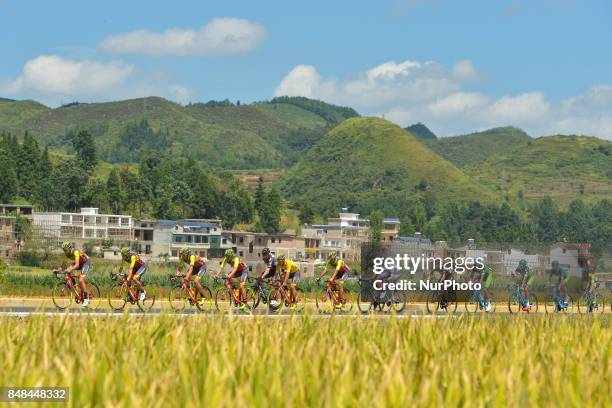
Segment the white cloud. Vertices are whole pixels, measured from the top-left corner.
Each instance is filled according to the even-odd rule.
[[[470,60],[457,61],[450,69],[434,62],[423,62],[407,60],[402,62],[390,61],[361,72],[353,73],[349,78],[342,80],[324,77],[311,65],[298,65],[285,76],[275,90],[275,96],[285,95],[304,96],[321,99],[329,102],[354,107],[363,114],[382,116],[405,127],[420,120],[441,136],[450,136],[500,126],[518,126],[535,136],[559,133],[572,133],[592,135],[612,140],[612,85],[602,85],[594,86],[584,94],[560,101],[549,101],[542,92],[534,91],[520,94],[495,97],[467,90],[468,84],[482,77]]]
[[[163,77],[139,72],[135,66],[118,61],[107,62],[86,60],[72,60],[53,55],[43,55],[26,62],[20,75],[13,79],[0,81],[0,93],[11,96],[34,98],[53,106],[77,100],[82,102],[156,95],[163,96],[182,103],[189,101],[191,94],[188,88],[179,85],[167,84]]]
[[[144,30],[140,30],[116,35],[108,37],[102,41],[99,47],[103,52],[125,54],[141,54],[155,56],[171,55],[176,56],[196,56],[240,54],[254,49],[266,39],[267,33],[263,26],[244,19],[228,18],[216,18],[198,30],[172,28],[160,33]]]

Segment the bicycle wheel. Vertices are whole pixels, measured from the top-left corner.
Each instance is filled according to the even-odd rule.
[[[89,303],[86,309],[91,310],[98,310],[101,302],[101,293],[99,288],[97,284],[93,282],[87,282],[87,287]]]
[[[439,293],[436,291],[430,291],[428,294],[426,301],[426,310],[428,314],[433,314],[437,312],[438,308],[438,301]]]
[[[407,296],[406,292],[400,291],[395,291],[391,292],[391,309],[395,311],[396,313],[400,313],[403,312],[406,307],[407,301]]]
[[[329,313],[333,312],[334,308],[333,302],[328,291],[324,288],[319,291],[316,296],[315,300],[317,311],[324,313]]]
[[[513,314],[519,314],[522,308],[520,301],[516,293],[513,293],[509,295],[508,304],[508,308],[510,313]]]
[[[545,303],[545,309],[546,313],[554,313],[559,312],[558,303],[556,297],[555,298],[552,294],[547,297],[547,299]]]
[[[108,299],[110,308],[115,312],[119,312],[123,310],[127,302],[127,295],[128,297],[127,289],[122,283],[118,283],[111,287],[108,295]]]
[[[445,312],[449,314],[455,313],[457,309],[457,304],[458,304],[457,300],[457,296],[455,292],[449,292],[451,293],[447,293],[447,300],[446,298],[447,303],[446,305]],[[439,304],[440,308],[442,305]]]
[[[591,299],[591,309],[593,313],[600,312],[598,313],[603,313],[605,309],[605,302],[602,296],[597,293],[594,293]]]
[[[196,306],[199,310],[204,312],[211,309],[213,301],[213,296],[211,290],[206,286],[202,284],[202,288],[204,295],[201,294],[195,287],[193,288],[197,302],[196,301]]]
[[[72,303],[73,299],[73,294],[71,288],[64,282],[58,282],[54,287],[52,293],[52,298],[53,302],[58,309],[63,310],[67,309]]]
[[[225,287],[221,287],[216,290],[215,296],[215,305],[216,309],[220,312],[227,313],[232,309],[234,303],[229,288]]]
[[[282,293],[279,289],[275,288],[269,292],[267,301],[268,303],[268,308],[269,312],[274,313],[280,313],[284,302]]]
[[[180,284],[178,284],[171,289],[169,293],[169,303],[172,310],[176,312],[180,312],[184,310],[189,302],[187,295]]]
[[[156,292],[155,288],[148,287],[144,290],[146,294],[144,300],[140,300],[141,293],[138,294],[139,298],[137,304],[140,310],[144,313],[149,312],[155,303],[156,299]]]
[[[475,313],[480,310],[480,306],[478,296],[475,295],[477,294],[472,294],[464,304],[465,308],[468,313]]]
[[[364,314],[374,311],[374,305],[375,307],[374,299],[376,298],[376,294],[371,290],[366,289],[359,292],[357,296],[357,306],[359,311]]]

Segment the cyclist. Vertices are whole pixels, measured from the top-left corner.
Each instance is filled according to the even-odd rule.
[[[597,281],[595,273],[595,269],[593,266],[592,262],[589,258],[586,262],[583,273],[586,274],[588,281],[588,286],[587,288],[589,296],[592,296],[594,292],[597,287]]]
[[[490,312],[492,309],[492,304],[489,289],[491,287],[493,279],[493,269],[489,267],[486,263],[480,271],[480,283],[481,285],[483,298],[486,304],[485,312]]]
[[[123,271],[124,264],[128,264],[129,266],[127,278],[128,284],[133,279],[140,293],[139,298],[141,302],[145,300],[146,296],[146,292],[141,281],[144,277],[147,270],[146,264],[142,258],[127,247],[123,247],[121,250],[121,255],[122,259],[119,273]]]
[[[332,252],[328,255],[328,259],[326,263],[320,278],[324,277],[328,271],[328,269],[333,269],[332,275],[330,279],[331,284],[333,285],[337,283],[339,294],[341,299],[345,299],[344,290],[344,280],[348,275],[350,273],[350,269],[346,263],[346,262],[338,258],[336,252]]]
[[[566,284],[569,279],[569,273],[565,269],[561,267],[559,261],[555,260],[551,264],[551,269],[549,272],[549,281],[554,276],[558,277],[558,299],[562,299],[557,306],[560,309],[567,307],[568,303],[567,298]]]
[[[283,286],[287,285],[287,281],[291,281],[290,288],[291,298],[298,302],[298,296],[296,286],[299,281],[299,267],[297,264],[286,258],[285,254],[278,254],[278,265],[283,273],[282,284]]]
[[[523,306],[523,311],[529,312],[532,306],[529,302],[529,288],[533,281],[535,276],[529,267],[527,262],[525,259],[521,259],[515,271],[511,276],[516,276],[517,273],[520,278],[518,282],[524,294],[526,300]]]
[[[239,278],[240,291],[242,299],[246,299],[245,283],[247,279],[248,275],[248,267],[239,257],[235,255],[232,249],[227,249],[225,252],[225,256],[220,266],[219,272],[214,276],[217,277],[221,273],[226,265],[229,265],[233,270],[225,276],[228,278],[233,279]],[[247,304],[243,302],[240,308],[245,308]]]
[[[278,265],[278,261],[277,257],[272,254],[269,248],[265,247],[261,253],[262,259],[266,265],[265,269],[260,276],[260,280],[273,278],[275,276],[277,267]]]
[[[63,242],[61,246],[65,256],[61,266],[52,271],[57,272],[64,270],[72,274],[76,271],[79,271],[78,277],[79,285],[83,293],[84,298],[82,306],[87,307],[89,303],[89,295],[86,283],[86,276],[91,268],[90,259],[84,251],[77,250],[72,242]],[[73,264],[66,268],[71,262]]]
[[[206,301],[206,293],[201,284],[201,278],[205,275],[207,268],[206,264],[207,260],[197,255],[192,254],[189,248],[184,247],[179,250],[179,266],[176,272],[177,277],[183,272],[183,268],[185,264],[189,265],[183,281],[187,286],[192,276],[194,276],[194,281],[197,291],[202,297],[199,302],[203,305]]]

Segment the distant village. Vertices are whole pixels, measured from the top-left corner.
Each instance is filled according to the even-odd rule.
[[[336,252],[341,258],[351,262],[360,262],[362,245],[370,240],[370,221],[343,208],[338,216],[327,220],[326,224],[303,225],[299,232],[289,230],[276,234],[224,230],[221,219],[193,219],[171,220],[136,219],[129,215],[100,214],[98,208],[83,208],[78,212],[36,212],[32,206],[0,204],[0,258],[11,260],[24,244],[16,238],[15,225],[16,214],[26,217],[32,223],[32,239],[53,242],[72,241],[78,245],[93,244],[96,252],[106,259],[120,259],[119,250],[121,246],[130,246],[152,262],[164,262],[176,260],[179,249],[187,246],[196,254],[211,259],[220,258],[226,249],[231,248],[249,265],[250,270],[257,270],[263,267],[260,258],[261,250],[267,246],[274,253],[283,253],[300,263],[304,274],[308,276],[324,262],[330,252]],[[412,256],[463,257],[486,257],[487,263],[499,274],[512,274],[520,259],[526,259],[537,274],[543,274],[555,259],[574,276],[582,276],[587,260],[591,258],[590,244],[561,242],[531,251],[520,248],[480,245],[471,239],[462,244],[450,244],[444,241],[433,242],[418,232],[409,237],[399,236],[400,222],[398,218],[384,218],[381,240],[388,250]]]

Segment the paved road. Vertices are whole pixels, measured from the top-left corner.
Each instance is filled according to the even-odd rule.
[[[113,312],[104,299],[97,310],[84,310],[78,305],[74,305],[66,311],[61,311],[57,309],[49,298],[14,298],[0,298],[0,315],[22,316],[39,315],[45,315],[49,316],[71,314],[71,315],[100,317],[109,316],[123,316],[123,312]],[[185,316],[203,315],[210,316],[218,316],[219,312],[213,309],[205,313],[198,312],[194,309],[186,309],[179,313],[172,311],[167,300],[159,300],[147,314],[142,313],[136,306],[130,306],[126,308],[126,313],[135,316],[152,316],[162,314]],[[437,317],[460,316],[466,312],[463,304],[458,304],[457,311],[452,314],[441,313],[434,315],[427,315],[424,303],[408,304],[403,313],[394,315],[401,318],[410,317]],[[261,304],[252,314],[245,314],[239,311],[232,313],[233,316],[249,317],[254,315],[259,316],[290,317],[291,313],[272,314]],[[360,314],[356,306],[354,306],[352,313],[339,313],[334,316],[372,316],[384,318],[390,317],[390,314],[379,313],[366,315]],[[317,313],[314,303],[308,303],[307,308],[308,313],[315,317],[330,317],[329,314]],[[498,305],[494,315],[505,315],[512,316],[505,305]],[[545,313],[544,305],[540,305],[538,312],[530,315]],[[577,310],[573,310],[572,314],[578,315]],[[479,313],[476,315],[485,316],[489,314]],[[606,314],[610,314],[610,310],[606,310]]]

